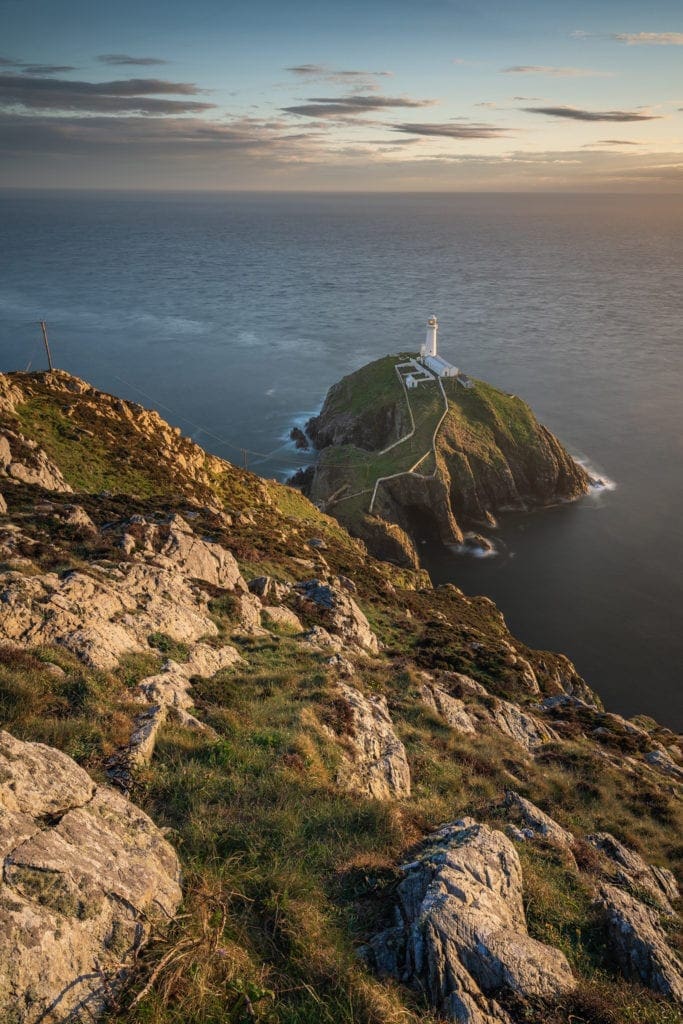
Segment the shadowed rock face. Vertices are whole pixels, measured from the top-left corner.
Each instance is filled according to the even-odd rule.
[[[181,901],[177,855],[145,814],[113,790],[98,786],[66,755],[42,744],[22,742],[0,731],[0,843],[4,869],[0,889],[0,1020],[28,1024],[44,1021],[88,1020],[101,1009],[108,988],[115,988],[134,955],[148,937],[154,920],[169,921]]]
[[[556,997],[574,988],[573,976],[563,953],[531,938],[527,931],[522,896],[522,875],[519,858],[511,842],[501,833],[469,818],[443,827],[429,838],[416,861],[404,867],[404,880],[398,885],[397,925],[375,936],[363,953],[381,974],[392,976],[424,992],[435,1009],[449,1019],[466,1024],[511,1024],[510,1018],[495,997],[509,992],[528,997]]]

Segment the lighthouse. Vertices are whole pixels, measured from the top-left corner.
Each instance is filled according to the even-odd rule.
[[[438,326],[437,316],[433,315],[428,318],[425,343],[421,346],[420,355],[422,364],[430,371],[438,377],[458,377],[459,369],[438,354],[437,340]]]
[[[436,315],[433,315],[428,318],[427,325],[426,338],[421,353],[422,358],[433,357],[437,357],[437,344],[438,322]]]

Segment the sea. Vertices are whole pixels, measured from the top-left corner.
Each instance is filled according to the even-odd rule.
[[[419,530],[419,552],[435,583],[452,581],[469,594],[487,594],[498,603],[513,633],[532,646],[565,652],[615,713],[650,715],[672,728],[683,730],[683,196],[518,194],[147,194],[2,192],[0,198],[0,369],[41,369],[45,366],[38,321],[46,319],[55,364],[99,387],[155,408],[204,447],[265,476],[284,479],[307,460],[288,440],[289,431],[319,409],[327,389],[341,376],[386,353],[418,349],[430,313],[440,320],[440,351],[472,377],[483,378],[529,402],[538,416],[607,486],[579,502],[529,514],[504,516],[494,534],[497,554],[483,559],[442,547],[427,524]]]

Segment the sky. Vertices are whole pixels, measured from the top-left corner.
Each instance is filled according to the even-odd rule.
[[[1,187],[152,190],[385,191],[530,191],[683,192],[683,3],[679,0],[506,0],[337,0],[116,0],[0,0],[0,183]]]

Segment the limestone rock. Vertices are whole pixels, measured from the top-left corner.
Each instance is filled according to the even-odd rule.
[[[424,992],[437,1013],[461,1024],[511,1024],[510,1017],[495,999],[508,991],[526,997],[556,998],[573,987],[574,981],[564,954],[528,936],[522,896],[522,872],[518,856],[511,842],[500,832],[467,819],[444,826],[429,838],[416,860],[403,868],[404,877],[397,888],[396,925],[374,937],[363,954],[382,975],[390,975]]]
[[[613,885],[602,884],[599,889],[606,920],[609,946],[622,971],[626,977],[635,979],[653,990],[679,1002],[683,1002],[683,966],[668,946],[656,912],[627,893]]]
[[[561,848],[571,848],[575,842],[573,834],[561,826],[534,804],[514,791],[507,791],[506,796],[506,805],[519,813],[524,824],[537,835],[545,839],[549,842]]]
[[[355,601],[343,586],[317,579],[312,579],[296,584],[295,588],[303,600],[311,602],[320,609],[324,625],[328,632],[338,636],[346,643],[375,652],[379,650],[379,645],[366,617]]]
[[[86,511],[81,506],[75,505],[67,508],[67,513],[63,520],[64,524],[73,528],[84,536],[93,536],[98,533],[98,529]]]
[[[303,632],[304,628],[300,620],[296,614],[287,607],[266,605],[261,609],[273,625],[289,628],[299,633]]]
[[[0,515],[6,515],[8,511],[7,503],[3,495],[0,493]]]
[[[58,643],[66,647],[87,663],[102,669],[114,669],[122,653],[148,651],[147,637],[154,632],[163,632],[178,640],[193,640],[205,635],[216,635],[217,629],[207,612],[207,597],[190,585],[180,573],[144,564],[134,563],[125,565],[114,574],[97,576],[76,570],[60,577],[53,573],[37,576],[25,576],[17,571],[0,574],[0,638],[26,646],[48,643]]]
[[[528,751],[533,752],[544,744],[558,738],[557,733],[544,723],[533,716],[523,711],[518,705],[500,699],[488,713],[489,721],[501,732],[513,739]]]
[[[237,614],[241,628],[248,632],[257,632],[261,631],[261,615],[263,607],[259,598],[249,592],[238,594],[236,601]]]
[[[679,781],[683,781],[683,768],[675,762],[669,752],[660,747],[646,754],[645,760],[649,765]]]
[[[176,569],[189,578],[201,580],[222,588],[229,589],[238,588],[246,592],[247,586],[241,575],[238,565],[232,553],[216,543],[197,537],[191,528],[181,516],[173,515],[168,525],[166,538],[160,549],[157,560],[160,564]]]
[[[249,583],[249,588],[250,592],[272,603],[273,601],[280,602],[291,592],[292,588],[291,584],[276,579],[270,576],[262,576],[252,579]]]
[[[673,873],[667,869],[648,865],[639,854],[625,846],[609,833],[602,832],[585,836],[588,842],[606,855],[615,867],[615,882],[626,887],[639,886],[648,891],[666,912],[672,913],[671,902],[679,898],[680,893]]]
[[[147,941],[154,920],[168,921],[180,903],[179,864],[174,852],[149,817],[111,789],[96,787],[88,775],[63,753],[41,744],[25,743],[0,732],[0,795],[3,872],[0,888],[0,1020],[22,1023],[90,1021],[103,1007],[108,991],[115,990],[137,950]]]
[[[305,644],[316,647],[330,648],[338,652],[343,648],[343,641],[337,636],[332,636],[324,627],[316,625],[312,627],[304,633],[300,639]]]
[[[205,643],[196,643],[190,650],[188,660],[179,666],[180,670],[185,672],[190,676],[195,675],[210,678],[223,669],[242,663],[243,659],[235,648],[229,645],[218,647],[213,647]]]
[[[469,714],[463,701],[452,696],[436,685],[431,683],[426,683],[420,687],[420,694],[424,703],[435,711],[453,728],[464,733],[473,734],[477,732],[474,718]]]
[[[410,795],[411,786],[410,771],[405,748],[396,734],[388,710],[386,699],[380,696],[366,696],[354,687],[344,683],[339,683],[339,705],[345,725],[346,752],[338,774],[338,782],[345,788],[379,799],[401,798]]]
[[[9,430],[5,430],[1,436],[0,453],[0,468],[10,477],[23,483],[36,485],[45,489],[64,493],[73,491],[71,487],[65,480],[59,468],[38,445]]]

